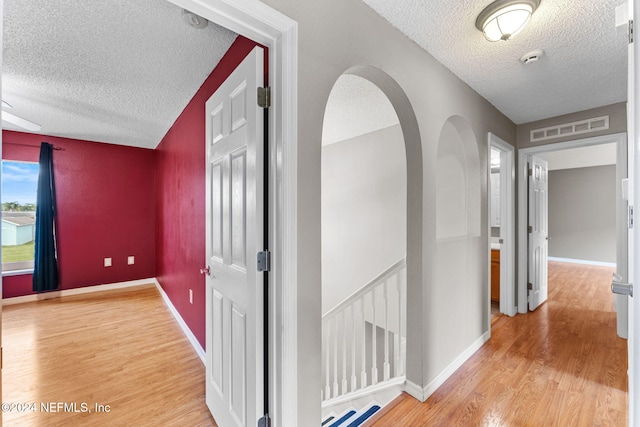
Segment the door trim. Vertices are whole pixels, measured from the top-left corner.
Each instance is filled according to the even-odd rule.
[[[575,140],[520,149],[518,151],[517,186],[518,184],[518,233],[517,290],[518,312],[524,314],[528,312],[527,291],[527,256],[528,252],[527,237],[527,184],[528,180],[526,159],[528,155],[574,148],[578,148],[616,142],[618,153],[626,153],[627,145],[627,133],[619,133]],[[626,169],[626,158],[624,165],[620,164],[620,155],[618,154],[616,169],[623,167]]]
[[[265,46],[269,52],[269,83],[274,101],[269,113],[269,153],[270,186],[268,197],[272,202],[269,208],[272,263],[269,281],[272,285],[269,292],[270,310],[269,340],[272,344],[270,348],[271,401],[270,414],[273,425],[298,426],[298,408],[314,406],[316,394],[298,390],[298,383],[305,384],[303,372],[299,372],[298,360],[306,355],[299,355],[297,298],[297,210],[296,205],[297,183],[297,114],[298,36],[297,23],[264,3],[253,0],[167,0],[180,7],[187,9],[215,23]],[[304,349],[305,353],[319,353],[319,344],[317,349]]]
[[[500,260],[500,312],[510,316],[515,316],[517,309],[515,297],[515,184],[515,147],[492,133],[488,133],[489,159],[491,158],[491,147],[501,152],[500,174],[501,198],[500,202],[501,220],[501,237],[504,241],[501,247]],[[491,173],[489,167],[489,179]]]

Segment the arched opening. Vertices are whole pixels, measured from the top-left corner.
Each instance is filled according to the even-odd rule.
[[[386,383],[397,386],[405,381],[410,334],[407,330],[408,299],[422,290],[422,153],[416,119],[408,99],[398,84],[380,70],[364,66],[352,68],[338,78],[328,99],[323,126],[322,171],[322,291],[323,403],[324,407],[351,394]],[[410,357],[421,358],[421,354],[415,353]]]
[[[439,285],[433,288],[432,297],[434,301],[455,301],[454,304],[433,305],[430,317],[439,321],[427,324],[431,342],[439,343],[438,353],[428,346],[425,351],[430,361],[440,356],[433,368],[436,373],[447,367],[447,360],[442,354],[454,356],[463,353],[469,344],[484,334],[488,319],[488,309],[489,293],[486,285],[486,243],[481,236],[481,212],[482,206],[480,174],[480,160],[477,140],[468,121],[458,115],[447,118],[441,129],[438,141],[435,167],[436,175],[436,234],[433,280]]]
[[[479,179],[480,173],[480,165],[476,139],[467,121],[459,116],[453,116],[446,121],[442,128],[438,142],[436,174],[436,239],[442,239],[480,235],[481,188]]]

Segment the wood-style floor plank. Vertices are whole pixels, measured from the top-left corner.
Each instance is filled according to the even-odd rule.
[[[532,313],[509,318],[505,316],[492,321],[492,338],[425,402],[421,403],[408,395],[396,401],[396,406],[368,425],[385,426],[626,426],[628,409],[627,392],[627,341],[616,336],[616,320],[610,286],[613,268],[554,262],[549,262],[549,300]]]
[[[216,426],[205,404],[204,366],[176,323],[154,286],[130,290],[112,291],[47,300],[4,307],[2,315],[4,362],[2,377],[3,426]],[[5,408],[8,403],[36,404],[35,410],[22,413],[15,408],[9,412]],[[46,412],[40,405],[58,402],[72,404],[56,412]],[[95,404],[109,405],[109,412],[95,412]],[[83,412],[83,402],[91,412]]]

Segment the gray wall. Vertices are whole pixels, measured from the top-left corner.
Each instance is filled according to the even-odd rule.
[[[627,132],[627,126],[626,103],[617,103],[610,105],[547,119],[518,125],[517,128],[517,146],[519,149],[568,141],[591,137]],[[609,115],[609,129],[580,135],[574,135],[567,137],[561,137],[533,143],[530,140],[530,130],[537,129],[598,117]]]
[[[322,154],[322,308],[325,313],[406,255],[406,163],[403,137],[400,125],[391,127],[323,147]]]
[[[549,234],[551,238],[549,242],[549,256],[582,260],[616,263],[616,165],[590,167],[549,171]]]
[[[466,126],[479,154],[476,176],[480,186],[478,199],[481,224],[487,224],[487,190],[488,160],[487,133],[491,132],[508,142],[516,141],[515,125],[440,63],[359,0],[327,0],[321,1],[265,0],[263,1],[299,23],[298,77],[297,214],[298,288],[297,292],[298,376],[298,412],[310,425],[320,421],[321,335],[321,159],[322,126],[326,101],[336,80],[345,72],[367,74],[389,97],[398,115],[407,145],[407,273],[408,277],[407,348],[407,379],[415,396],[427,394],[435,379],[470,348],[474,348],[485,337],[489,327],[488,227],[482,227],[479,235],[460,242],[462,250],[447,252],[446,264],[436,270],[443,257],[436,255],[436,176],[439,138],[444,125],[451,117],[458,117]],[[469,280],[457,283],[456,294],[450,292],[453,280],[447,273],[448,267],[461,270],[468,265],[478,272]]]

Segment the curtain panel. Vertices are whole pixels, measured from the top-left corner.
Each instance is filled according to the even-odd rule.
[[[37,188],[35,250],[33,280],[33,292],[44,292],[57,289],[59,280],[58,273],[56,236],[56,201],[53,162],[53,145],[43,142],[40,149],[39,166],[39,175]]]

